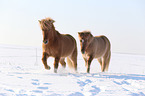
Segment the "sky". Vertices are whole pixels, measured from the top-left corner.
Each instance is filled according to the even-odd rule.
[[[111,43],[111,48],[112,52],[121,53],[141,54],[145,55],[145,42],[144,44],[145,38],[145,0],[0,0],[0,44],[22,45],[27,46],[40,46],[41,48],[42,42],[42,32],[40,28],[38,20],[43,19],[47,17],[50,17],[56,21],[54,24],[56,30],[63,34],[71,34],[77,40],[78,44],[78,49],[80,48],[79,43],[78,36],[77,32],[80,32],[86,30],[90,30],[93,35],[96,36],[100,35],[104,35],[108,37]]]

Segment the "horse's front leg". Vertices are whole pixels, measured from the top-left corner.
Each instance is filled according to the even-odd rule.
[[[90,73],[90,66],[93,59],[92,55],[91,57],[90,55],[87,61],[87,73]]]
[[[43,52],[42,59],[42,61],[44,65],[45,69],[50,70],[50,66],[47,65],[47,59],[49,56],[47,53]]]
[[[88,59],[84,58],[85,62],[85,66],[87,67],[87,60]]]
[[[54,72],[57,73],[58,66],[60,58],[61,57],[55,57],[54,66]]]

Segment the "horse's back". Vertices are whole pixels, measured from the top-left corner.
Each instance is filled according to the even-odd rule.
[[[71,43],[76,44],[76,41],[74,37],[69,34],[65,34],[61,35],[63,36],[63,41],[67,43],[70,43],[73,44]]]
[[[107,49],[110,50],[111,45],[109,40],[106,36],[102,35],[101,38],[105,40],[104,41],[106,44]]]
[[[64,34],[62,35],[66,38],[71,38],[74,42],[75,40],[75,39],[72,35],[68,34]]]
[[[61,47],[63,51],[63,52],[65,55],[65,56],[71,53],[76,49],[77,49],[77,46],[76,41],[74,37],[68,34],[62,34],[61,39],[61,46],[63,47]]]
[[[110,47],[110,42],[108,38],[106,36],[102,35],[101,36],[97,36],[93,37],[98,41],[96,42],[102,43],[102,42],[106,44],[107,47],[109,45]]]
[[[106,36],[102,35],[99,37],[102,38],[108,47],[109,45],[110,47],[110,42],[108,38]]]
[[[106,36],[102,35],[100,36],[96,36],[94,37],[96,42],[96,50],[97,50],[95,58],[96,57],[97,58],[101,56],[109,53],[110,51],[110,45],[111,45],[109,40]]]

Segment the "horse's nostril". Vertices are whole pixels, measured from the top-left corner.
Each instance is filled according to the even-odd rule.
[[[82,49],[81,51],[83,55],[85,53],[86,52]]]
[[[45,44],[49,43],[48,42],[47,40],[42,42]]]

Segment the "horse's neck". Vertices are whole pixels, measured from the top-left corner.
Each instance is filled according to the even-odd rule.
[[[94,39],[94,37],[91,37],[89,41],[89,44],[92,44]]]
[[[53,24],[51,31],[52,35],[51,39],[53,40],[51,41],[54,41],[58,38],[59,34],[59,32],[55,30],[55,28]]]
[[[58,37],[60,34],[57,30],[56,31],[54,26],[52,26],[52,28],[54,35],[53,33],[54,37]]]

